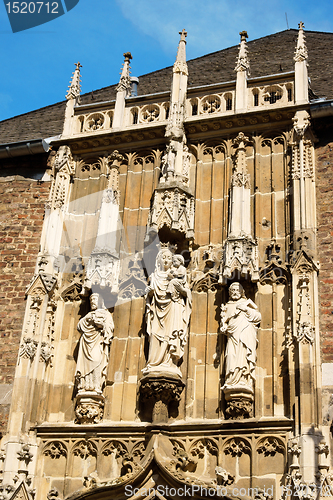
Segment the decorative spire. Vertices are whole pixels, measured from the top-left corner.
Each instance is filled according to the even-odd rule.
[[[187,33],[185,29],[178,33],[181,35],[178,47],[176,60],[173,67],[173,75],[171,91],[171,98],[169,118],[165,136],[179,141],[184,139],[184,129],[183,124],[185,116],[185,109],[187,86],[188,70],[186,60],[186,39]],[[181,165],[181,157],[183,150],[179,151],[179,155],[177,156],[175,169],[180,174],[182,170]],[[177,150],[178,146],[172,145],[170,151]]]
[[[250,66],[248,56],[248,50],[246,40],[248,37],[247,31],[243,31],[239,33],[241,37],[241,38],[238,57],[235,69],[235,71],[239,72],[240,71],[246,71],[247,73],[247,77],[250,73]]]
[[[304,25],[301,21],[299,24],[299,30],[296,49],[294,58],[295,66],[295,104],[306,104],[309,100],[309,88],[307,64],[308,53],[306,47],[304,31],[303,32]]]
[[[295,62],[300,62],[307,61],[308,55],[308,54],[305,41],[305,37],[303,27],[304,29],[304,23],[300,21],[299,26],[299,30],[297,44],[294,59]]]
[[[80,96],[81,88],[81,78],[80,69],[82,66],[79,62],[75,64],[76,68],[74,72],[67,92],[66,97],[67,100],[76,99]]]
[[[183,73],[188,76],[188,70],[186,62],[186,41],[187,33],[185,29],[178,33],[181,35],[180,41],[179,42],[176,60],[173,67],[173,72],[176,73]]]
[[[132,60],[132,56],[130,52],[123,53],[124,59],[125,57],[122,69],[120,80],[118,85],[116,89],[118,93],[119,92],[123,92],[125,91],[127,95],[130,95],[131,91],[130,67],[130,60]]]

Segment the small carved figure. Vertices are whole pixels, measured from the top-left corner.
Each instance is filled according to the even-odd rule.
[[[77,328],[81,335],[77,360],[76,377],[78,384],[79,393],[86,392],[93,392],[101,395],[106,375],[107,364],[108,362],[110,345],[113,337],[114,325],[112,315],[104,305],[103,299],[96,292],[90,296],[91,311],[79,321]]]
[[[169,272],[168,277],[170,280],[168,287],[168,291],[171,295],[172,298],[178,297],[179,293],[177,289],[178,282],[182,286],[186,286],[186,269],[184,265],[184,260],[183,255],[177,254],[172,257],[172,266]]]
[[[175,150],[171,144],[169,144],[165,153],[162,158],[162,163],[161,167],[162,175],[166,180],[170,177],[172,178],[174,176],[175,170],[175,162],[176,154]]]
[[[253,386],[255,378],[256,353],[257,341],[257,329],[261,319],[261,314],[258,312],[257,307],[251,299],[247,299],[243,288],[237,281],[229,287],[229,297],[230,299],[226,305],[222,307],[222,313],[221,332],[228,337],[225,356],[226,356],[226,361],[225,382],[223,388],[224,392],[231,390],[237,392],[237,390],[253,393]]]
[[[146,290],[147,295],[146,302],[146,310],[147,330],[149,337],[149,353],[147,366],[143,370],[144,375],[153,372],[167,373],[181,376],[181,372],[178,366],[180,360],[183,356],[187,338],[187,333],[191,311],[191,292],[187,283],[183,267],[184,259],[179,255],[173,255],[168,248],[162,248],[158,254],[156,260],[155,270],[149,278],[149,285]],[[175,269],[171,271],[172,261],[174,261]]]

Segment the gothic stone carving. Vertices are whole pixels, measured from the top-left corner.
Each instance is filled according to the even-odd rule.
[[[247,417],[251,415],[250,406],[253,402],[256,358],[257,336],[257,327],[261,320],[261,316],[252,300],[246,298],[243,287],[239,283],[235,282],[229,288],[229,302],[224,306],[222,306],[221,317],[221,332],[228,336],[226,351],[225,382],[222,388],[227,404],[227,408],[226,413],[229,418],[236,418]]]
[[[314,340],[314,335],[315,329],[312,323],[311,304],[311,300],[309,287],[310,279],[309,275],[305,274],[300,276],[298,284],[299,294],[297,306],[298,306],[298,317],[296,322],[297,324],[296,332],[294,332],[294,337],[297,342],[313,344]]]
[[[35,356],[38,344],[38,342],[28,337],[29,338],[24,338],[22,343],[20,347],[20,352],[19,354],[20,358],[25,358],[33,360],[34,356]]]
[[[229,418],[233,420],[237,420],[247,418],[253,418],[253,401],[249,398],[247,394],[243,397],[234,397],[227,401],[227,406],[225,412],[226,418]]]
[[[87,264],[86,272],[85,289],[93,290],[97,287],[103,289],[107,287],[111,293],[116,293],[118,289],[119,261],[118,257],[113,253],[107,249],[95,248],[91,254]],[[86,293],[84,289],[83,294]]]
[[[145,275],[144,270],[143,262],[136,257],[130,260],[127,271],[123,277],[119,285],[119,291],[118,298],[124,300],[133,300],[131,299],[144,296],[147,284],[147,280]]]
[[[228,455],[229,454],[234,457],[238,456],[238,457],[242,456],[243,453],[249,454],[251,453],[251,449],[249,445],[243,440],[239,438],[233,438],[227,442],[225,447],[224,448],[224,453]]]
[[[53,488],[50,489],[47,495],[47,500],[61,500],[60,494],[59,493],[57,489],[53,487]]]
[[[266,439],[262,440],[260,444],[257,449],[258,453],[262,453],[265,456],[275,456],[277,452],[278,453],[284,453],[284,447],[283,445],[277,438],[273,437],[267,437]]]
[[[183,356],[186,343],[192,304],[191,292],[187,283],[186,272],[184,265],[184,258],[178,254],[173,255],[169,248],[164,247],[159,252],[156,259],[155,272],[150,276],[147,291],[146,307],[147,311],[147,331],[149,338],[149,353],[147,365],[143,370],[143,374],[156,373],[168,374],[181,377],[181,372],[178,365]]]
[[[183,234],[188,239],[194,238],[194,197],[182,183],[174,181],[175,182],[167,182],[156,188],[153,197],[152,206],[149,217],[148,226],[147,239],[149,239],[149,232],[156,233],[165,226],[172,232],[177,232]]]
[[[246,145],[251,141],[241,131],[233,142],[236,152],[234,158],[234,167],[231,182],[229,213],[229,222],[228,235],[224,250],[224,258],[221,270],[222,280],[231,279],[235,270],[246,278],[248,274],[253,282],[259,281],[258,256],[257,242],[252,238],[251,215],[250,178],[247,170]]]
[[[33,458],[33,454],[29,451],[29,446],[27,445],[23,445],[21,451],[17,452],[17,455],[19,459],[23,464],[24,462],[26,466],[31,462]]]
[[[160,423],[168,421],[169,415],[168,406],[171,401],[178,403],[185,385],[179,378],[173,378],[167,375],[148,375],[140,380],[140,392],[142,404],[150,400],[153,404],[152,419],[152,423]]]
[[[100,422],[102,420],[104,411],[104,397],[101,395],[97,395],[95,394],[90,397],[83,395],[78,395],[76,399],[75,416],[76,414],[76,423],[83,424],[91,424]]]
[[[273,240],[266,250],[267,258],[264,268],[260,272],[260,280],[261,284],[270,284],[274,283],[279,284],[287,284],[290,279],[290,274],[288,269],[285,263],[283,263],[280,254],[280,246]]]
[[[229,485],[233,483],[235,479],[236,478],[220,466],[215,467],[216,478],[217,484],[221,486],[225,486]]]
[[[87,393],[101,394],[106,375],[106,370],[109,357],[109,349],[113,336],[114,326],[111,313],[105,308],[102,297],[97,294],[92,294],[90,298],[91,310],[85,317],[80,320],[77,327],[81,335],[78,354],[76,372],[76,378],[78,385],[79,394]]]
[[[242,236],[229,236],[226,242],[224,252],[224,261],[222,273],[222,278],[223,280],[232,278],[235,271],[239,271],[241,275],[245,277],[249,275],[254,282],[259,280],[258,263],[258,246],[256,241],[252,239],[252,237],[248,235]]]

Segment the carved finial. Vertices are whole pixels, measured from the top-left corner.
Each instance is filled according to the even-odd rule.
[[[236,72],[242,71],[246,71],[249,76],[250,72],[250,66],[248,56],[248,50],[246,40],[248,37],[248,35],[246,31],[241,31],[240,34],[241,38],[240,42],[239,51],[238,57],[235,69]]]
[[[122,91],[126,91],[129,96],[131,91],[130,69],[130,61],[132,60],[132,56],[130,52],[127,52],[123,54],[124,58],[124,63],[123,63],[121,75],[119,83],[116,89],[118,91],[116,92]]]
[[[177,54],[176,61],[174,65],[174,72],[182,72],[186,74],[187,75],[186,54],[186,39],[187,33],[185,29],[178,33],[181,35],[180,41],[179,42]]]
[[[185,29],[184,29],[180,32],[179,33],[181,36],[181,41],[187,42],[186,41],[187,33]]]
[[[130,52],[127,52],[123,54],[124,58],[125,58],[125,62],[130,62],[130,59],[131,61],[133,57],[132,56]]]
[[[305,40],[305,37],[303,29],[304,27],[304,23],[300,21],[299,26],[299,30],[296,49],[294,59],[295,62],[299,62],[306,61],[308,56]]]
[[[74,99],[78,98],[80,96],[81,88],[81,78],[80,69],[82,66],[79,62],[75,64],[76,67],[74,72],[67,92],[66,97],[67,100]]]

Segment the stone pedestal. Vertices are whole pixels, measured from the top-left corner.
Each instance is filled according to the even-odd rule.
[[[91,392],[82,392],[77,395],[76,400],[75,412],[76,418],[75,423],[84,424],[91,424],[98,423],[102,420],[103,416],[104,408],[104,402],[105,398],[102,394],[98,394]]]
[[[180,397],[185,385],[179,377],[166,374],[150,374],[141,379],[139,387],[141,403],[144,404],[149,402],[152,406],[152,423],[167,423],[169,418],[169,406],[171,402],[179,403]]]
[[[224,388],[224,393],[226,404],[225,417],[231,419],[236,420],[253,417],[253,406],[254,396],[253,391],[247,388]]]

